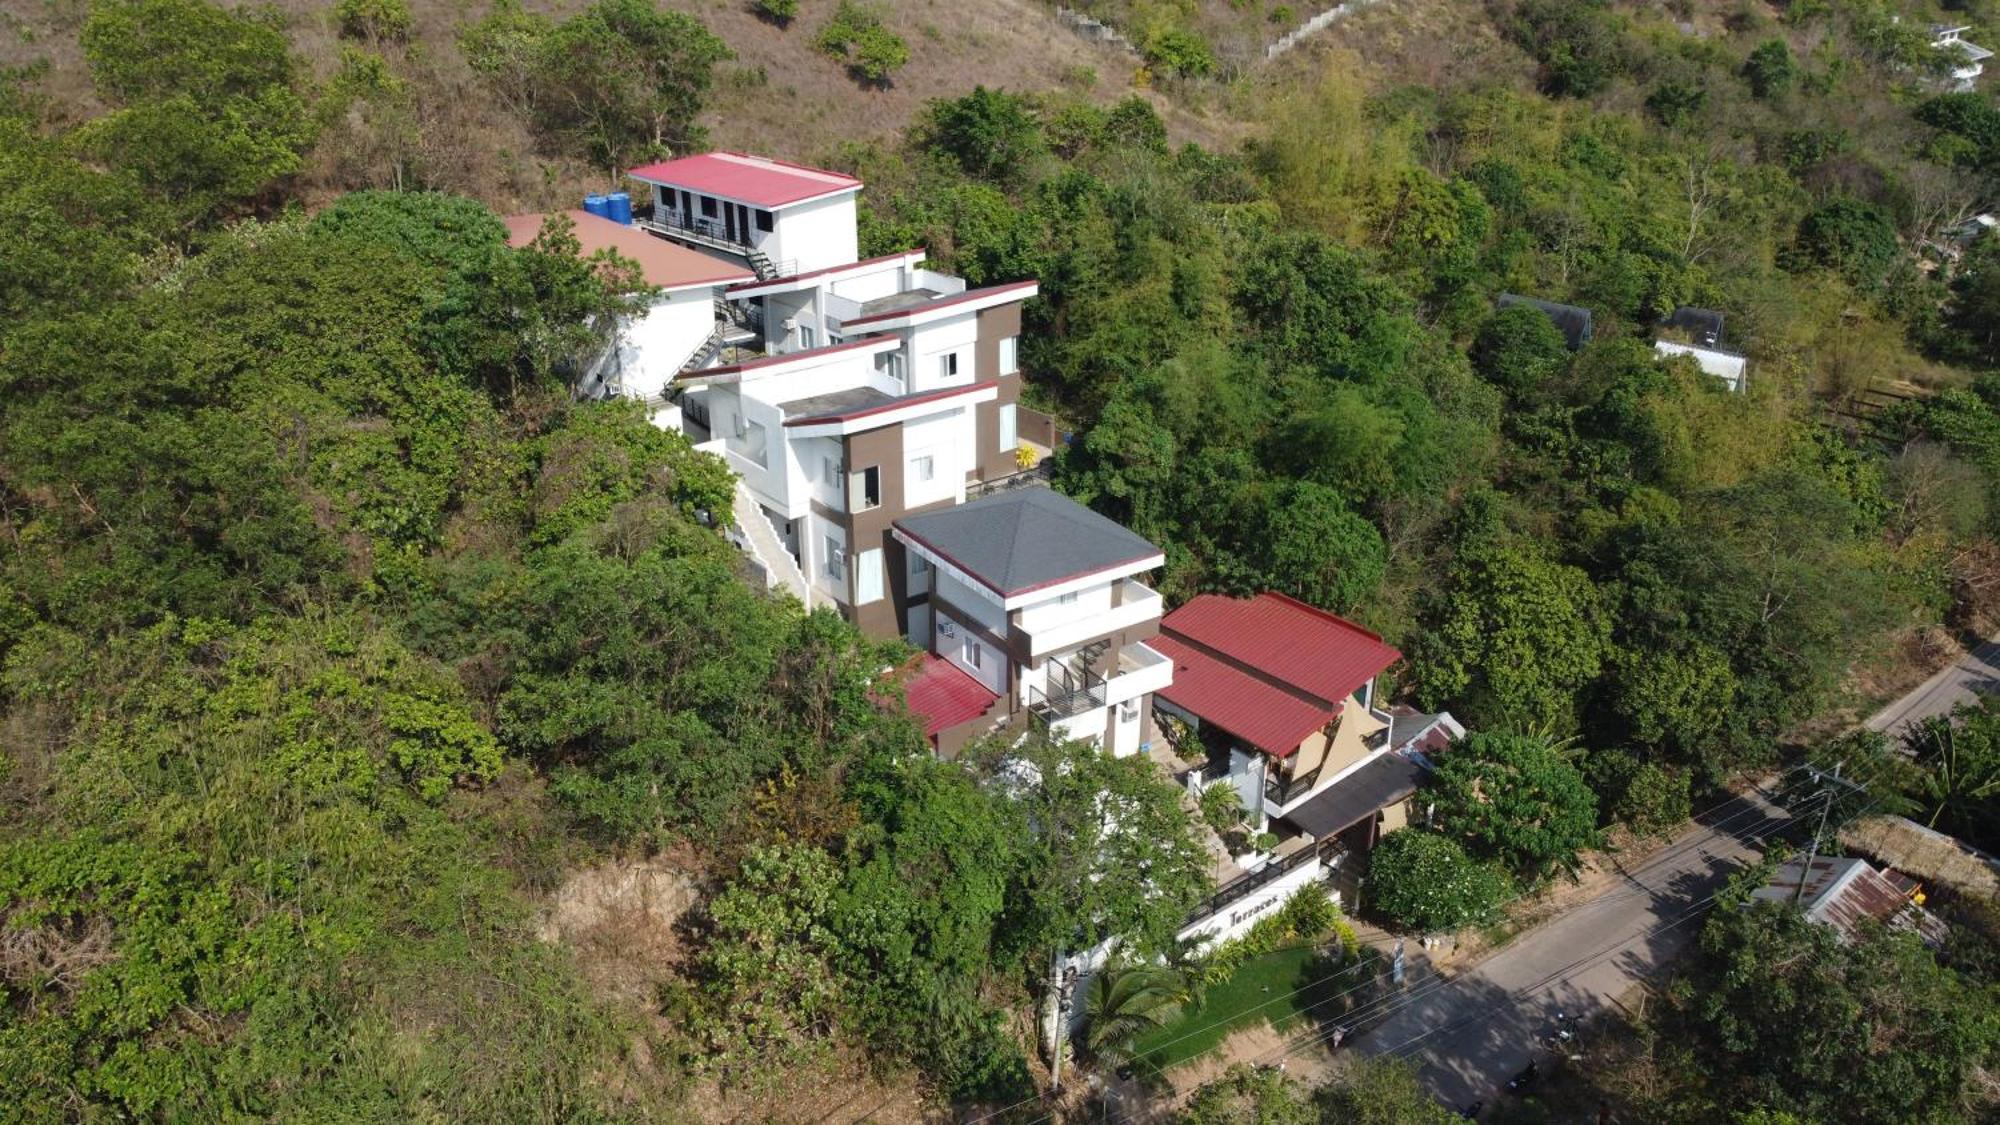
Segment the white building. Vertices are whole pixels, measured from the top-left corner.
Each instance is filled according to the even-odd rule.
[[[887,560],[902,573],[909,639],[939,658],[923,674],[951,681],[970,679],[991,703],[976,719],[933,735],[946,754],[991,726],[1026,714],[1062,737],[1094,740],[1120,758],[1145,750],[1150,737],[1152,696],[1172,683],[1173,663],[1146,642],[1157,634],[1164,600],[1140,578],[1165,563],[1159,548],[1121,526],[1046,488],[1021,488],[952,507],[895,520],[892,536],[901,550]]]
[[[1963,39],[1962,34],[1970,29],[1969,25],[1958,26],[1939,24],[1931,26],[1934,49],[1950,53],[1954,60],[1947,85],[1955,92],[1971,92],[1983,72],[1983,62],[1993,56],[1993,52]]]
[[[578,390],[587,397],[618,395],[644,400],[653,410],[656,424],[677,429],[679,413],[666,401],[669,388],[676,376],[710,362],[722,344],[715,299],[722,287],[753,279],[747,266],[658,239],[636,228],[581,210],[567,211],[583,257],[608,249],[636,263],[653,292],[634,301],[634,313],[621,322],[610,346],[581,377]],[[541,213],[506,217],[510,246],[525,247],[537,237],[549,217]]]
[[[1723,381],[1731,391],[1740,393],[1745,389],[1747,378],[1747,357],[1717,348],[1702,347],[1665,340],[1657,340],[1654,346],[1657,355],[1666,358],[1685,356],[1693,359],[1701,371]]]

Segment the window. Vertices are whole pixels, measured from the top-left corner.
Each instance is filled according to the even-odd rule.
[[[839,540],[831,536],[827,536],[824,541],[825,545],[825,559],[824,570],[827,576],[837,579],[845,579],[845,553]]]
[[[934,455],[926,454],[912,458],[910,464],[911,475],[917,482],[929,482],[933,480],[935,474]]]
[[[940,357],[940,374],[942,378],[947,379],[956,378],[958,371],[958,357],[956,353],[949,353]]]
[[[839,458],[829,456],[823,458],[822,473],[823,482],[830,486],[838,487],[840,476],[840,462]]]
[[[975,641],[968,639],[964,650],[966,663],[975,670],[983,667],[983,646]]]
[[[1003,452],[1013,451],[1018,448],[1017,407],[1014,403],[1001,404],[998,409],[998,449]]]
[[[881,502],[880,466],[870,466],[849,475],[849,511],[865,511],[879,506]]]
[[[1017,354],[1018,336],[1002,337],[998,342],[998,373],[1003,375],[1018,372],[1018,359]]]
[[[768,233],[774,229],[773,213],[769,211],[760,209],[755,212],[755,226],[758,231]]]
[[[802,324],[797,328],[800,349],[810,349],[816,346],[816,333],[811,326]]]
[[[1059,596],[1057,600],[1059,605],[1068,606],[1077,604],[1079,596],[1079,592],[1073,591]]]
[[[714,197],[702,196],[700,206],[702,216],[709,218],[714,218],[718,215],[717,201]]]
[[[903,384],[906,380],[906,361],[904,355],[899,351],[884,354],[884,371],[891,379]]]
[[[920,575],[927,574],[931,569],[931,565],[925,557],[915,554],[910,554],[912,574]]]
[[[853,600],[855,604],[864,604],[879,600],[883,597],[883,552],[880,548],[859,552],[856,558],[856,590]]]

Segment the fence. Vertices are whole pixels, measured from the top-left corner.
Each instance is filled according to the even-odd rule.
[[[1267,60],[1274,59],[1295,47],[1300,42],[1324,29],[1341,18],[1374,4],[1379,0],[1349,0],[1310,18],[1293,30],[1266,47],[1265,56]]]

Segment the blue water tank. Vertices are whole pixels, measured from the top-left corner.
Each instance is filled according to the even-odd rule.
[[[608,218],[621,224],[630,225],[633,220],[632,200],[629,194],[621,191],[609,194],[606,198]]]
[[[587,213],[601,217],[609,218],[609,205],[607,197],[601,194],[587,194],[584,199],[584,208]]]

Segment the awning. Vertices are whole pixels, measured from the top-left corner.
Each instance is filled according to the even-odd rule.
[[[1334,835],[1372,816],[1379,810],[1406,798],[1416,791],[1426,773],[1425,767],[1414,759],[1395,753],[1386,753],[1328,788],[1281,818],[1317,839]]]

